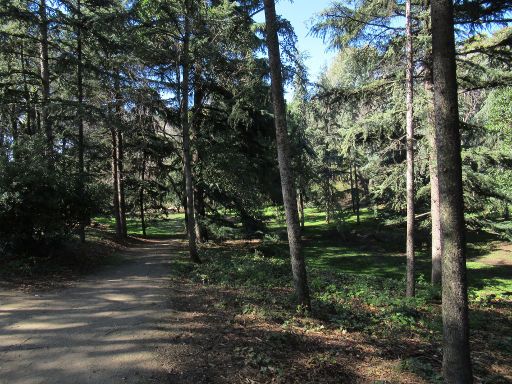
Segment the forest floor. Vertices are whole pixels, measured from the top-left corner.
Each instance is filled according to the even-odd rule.
[[[153,240],[134,239],[123,247],[108,245],[114,255],[84,277],[69,273],[54,280],[60,283],[51,285],[32,278],[12,282],[0,290],[0,384],[85,383],[185,383],[372,383],[441,383],[441,330],[439,294],[425,280],[419,279],[417,299],[403,298],[403,258],[393,233],[349,228],[348,233],[355,241],[332,234],[328,228],[311,218],[305,234],[305,246],[314,311],[305,314],[295,309],[288,257],[281,241],[275,238],[260,240],[225,240],[203,246],[200,253],[205,263],[198,266],[189,262],[182,230],[182,216],[151,222],[150,234]],[[512,320],[510,243],[485,240],[470,243],[471,341],[476,383],[507,383],[512,381]],[[424,253],[419,250],[419,273],[429,270]],[[129,228],[132,235],[138,235],[137,221],[132,221]],[[380,239],[384,235],[392,240],[384,242]],[[86,265],[99,262],[93,257]]]
[[[403,383],[421,383],[425,381],[413,373],[401,369],[400,354],[409,347],[405,345],[376,345],[358,333],[326,332],[321,329],[287,329],[273,321],[266,321],[250,311],[240,311],[244,298],[239,291],[196,282],[181,274],[179,270],[188,264],[186,245],[183,241],[170,239],[141,242],[121,251],[117,264],[59,287],[21,286],[22,290],[4,289],[0,292],[0,384],[57,383],[61,384],[152,383],[319,383],[323,382],[366,383],[390,382]],[[290,293],[286,288],[281,294],[288,297]],[[174,265],[179,273],[170,273]]]

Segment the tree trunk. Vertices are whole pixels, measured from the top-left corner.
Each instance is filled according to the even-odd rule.
[[[270,63],[272,96],[273,102],[279,167],[284,205],[286,217],[289,245],[294,283],[299,305],[307,309],[311,308],[304,257],[302,251],[297,205],[296,192],[292,170],[287,127],[286,114],[281,67],[280,51],[278,37],[277,19],[274,0],[264,0],[266,27],[266,37]]]
[[[429,160],[431,210],[431,218],[432,222],[431,229],[431,258],[432,262],[431,277],[431,283],[435,286],[441,286],[442,274],[441,244],[439,202],[439,195],[437,163],[437,151],[435,143],[435,134],[433,104],[433,92],[432,51],[427,51],[424,60],[425,64],[424,69],[424,86],[425,92],[429,101],[427,114],[429,129],[429,143],[430,147]],[[430,17],[426,17],[424,28],[427,33],[431,35]],[[430,6],[430,0],[425,0],[424,5],[426,11]]]
[[[352,163],[351,161],[349,170],[350,176],[350,185],[351,197],[352,211],[354,215],[356,212],[355,202],[354,189],[353,169]]]
[[[187,229],[189,244],[189,249],[191,260],[196,263],[200,263],[201,261],[198,254],[196,240],[194,209],[194,193],[192,169],[191,151],[189,125],[189,75],[190,69],[189,48],[191,31],[190,20],[191,9],[190,0],[185,0],[185,8],[184,35],[182,59],[182,69],[183,75],[181,97],[181,118],[183,138],[183,156],[185,180],[185,185],[187,201],[186,208]]]
[[[24,46],[23,41],[20,45],[20,58],[23,83],[25,102],[26,119],[25,132],[26,134],[31,135],[32,133],[32,118],[31,101],[30,94],[28,86],[26,71],[26,60],[24,52]],[[18,137],[13,137],[13,140],[16,141]]]
[[[84,121],[83,114],[84,116],[83,101],[83,74],[82,51],[82,27],[81,0],[77,0],[78,27],[77,30],[77,80],[78,102],[78,190],[79,196],[81,200],[85,197],[85,183],[84,160]],[[80,218],[79,227],[79,232],[80,240],[83,244],[85,241],[85,233],[86,219],[82,213]]]
[[[197,144],[192,156],[194,175],[194,199],[195,221],[195,226],[196,238],[199,243],[204,243],[207,239],[207,233],[205,223],[206,216],[204,200],[204,189],[201,185],[200,163],[201,158]],[[199,137],[202,118],[202,106],[204,95],[201,77],[202,75],[202,70],[200,65],[194,65],[194,78],[193,82],[194,96],[194,104],[192,117],[191,132],[193,139],[197,141]]]
[[[431,148],[429,168],[430,173],[431,195],[431,214],[432,226],[431,231],[432,235],[431,252],[432,265],[431,276],[431,284],[437,286],[441,286],[442,280],[442,253],[441,255],[442,241],[440,227],[440,217],[439,194],[438,176],[437,157],[437,152],[435,142],[435,128],[432,127],[430,136]]]
[[[123,238],[127,238],[127,233],[126,210],[125,194],[124,185],[124,158],[123,137],[121,129],[116,129],[117,138],[117,142],[118,158],[117,156],[118,164],[118,174],[117,172],[118,180],[118,185],[119,205],[122,235]]]
[[[411,0],[406,0],[406,58],[407,62],[406,69],[406,132],[407,172],[406,176],[407,210],[406,255],[407,253],[407,275],[406,296],[411,297],[415,296],[415,262],[414,239],[414,221],[415,219],[414,194],[414,109],[413,105],[414,79],[413,39],[411,28]]]
[[[205,196],[203,187],[199,184],[195,184],[194,193],[194,205],[196,221],[195,232],[196,230],[196,239],[201,243],[207,242],[208,238],[206,227],[204,223],[206,216],[205,204],[204,199]]]
[[[39,43],[40,57],[40,65],[41,87],[42,94],[41,107],[41,124],[46,136],[47,144],[47,158],[51,161],[53,154],[53,133],[49,113],[50,87],[49,62],[48,45],[48,24],[46,0],[40,0],[39,7],[39,27],[40,39]]]
[[[461,154],[455,52],[453,0],[431,0],[434,89],[434,110],[436,137],[440,210],[441,236],[443,240],[442,251],[443,264],[442,269],[443,361],[443,375],[446,383],[473,383],[470,355],[465,244]]]
[[[141,184],[139,192],[139,200],[140,216],[142,232],[144,239],[146,236],[146,226],[145,220],[144,197],[144,185],[145,181],[146,165],[146,158],[147,156],[144,150],[143,152],[142,159],[141,180]]]
[[[121,230],[121,238],[127,238],[126,206],[124,184],[124,151],[122,130],[121,126],[122,116],[122,97],[120,91],[120,84],[119,73],[116,73],[115,84],[115,92],[116,124],[117,126],[115,131],[116,135],[117,149],[117,180],[119,208],[119,215]]]
[[[330,225],[331,217],[331,200],[330,179],[329,172],[327,169],[325,176],[324,193],[325,197],[326,223]]]
[[[118,160],[117,135],[115,127],[111,127],[111,131],[112,149],[111,153],[112,165],[113,194],[113,210],[116,226],[116,234],[117,238],[123,238],[122,221],[120,215],[119,195],[118,174]]]
[[[359,183],[357,171],[357,165],[354,161],[354,182],[355,192],[354,190],[355,196],[356,212],[357,224],[360,224],[360,202],[359,187]]]
[[[302,187],[299,191],[299,198],[300,218],[301,222],[300,220],[301,231],[303,232],[305,227],[305,218],[304,199],[304,193]]]

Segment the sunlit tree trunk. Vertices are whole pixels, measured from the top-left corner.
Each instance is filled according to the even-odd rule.
[[[464,213],[462,179],[461,154],[455,52],[453,0],[431,0],[434,95],[434,114],[435,120],[439,191],[441,234],[443,240],[442,249],[442,306],[443,328],[443,374],[445,382],[456,384],[473,383],[469,342],[468,305],[466,271],[466,250],[464,228]]]
[[[407,275],[406,296],[411,297],[415,296],[415,262],[414,239],[414,223],[415,219],[414,194],[414,109],[413,104],[414,68],[412,26],[411,17],[411,0],[406,0],[406,101],[406,136],[407,168],[406,183],[407,205],[407,224],[406,243],[407,265]]]
[[[278,160],[286,219],[292,269],[295,288],[299,304],[305,308],[310,308],[310,301],[304,257],[302,252],[300,227],[298,215],[295,183],[292,172],[286,116],[286,110],[283,89],[283,85],[277,22],[274,0],[264,0],[266,27],[266,37],[269,56],[271,75],[271,83],[278,156]]]

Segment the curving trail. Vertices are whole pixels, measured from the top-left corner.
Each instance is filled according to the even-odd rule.
[[[83,279],[70,288],[29,295],[12,291],[0,291],[0,384],[19,384],[158,383],[173,383],[172,366],[168,365],[169,358],[164,358],[172,334],[178,332],[187,315],[171,308],[170,281],[170,265],[171,253],[182,251],[182,246],[177,242],[167,240],[143,244],[125,251],[126,262]],[[178,354],[189,354],[187,350],[180,350]]]

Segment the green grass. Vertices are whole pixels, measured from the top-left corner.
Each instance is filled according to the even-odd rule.
[[[341,224],[326,223],[324,213],[312,208],[307,208],[304,234],[304,251],[308,267],[338,272],[385,277],[385,278],[404,279],[406,266],[405,253],[405,229],[396,225],[388,225],[382,220],[375,217],[372,211],[361,210],[361,223],[357,225],[355,215],[347,216]],[[499,256],[503,259],[512,255],[503,255],[503,251],[495,249],[496,237],[486,233],[472,233],[468,233],[468,260],[467,264],[469,288],[472,296],[479,297],[489,295],[512,295],[512,265],[492,265],[492,260]],[[431,268],[429,241],[428,234],[420,231],[418,235],[418,246],[416,252],[417,274],[421,280],[429,281]],[[273,232],[285,231],[284,222],[276,218],[276,208],[268,208],[265,213],[269,221],[269,227]],[[282,253],[286,253],[286,245],[277,245]]]
[[[156,239],[161,238],[182,237],[184,234],[184,214],[180,213],[175,213],[165,216],[157,216],[146,219],[146,232],[147,238],[152,238]],[[127,227],[128,235],[132,236],[141,237],[142,235],[142,226],[139,218],[131,217],[127,217]],[[93,223],[97,223],[107,227],[110,231],[115,232],[115,221],[113,217],[100,216],[93,219]]]

